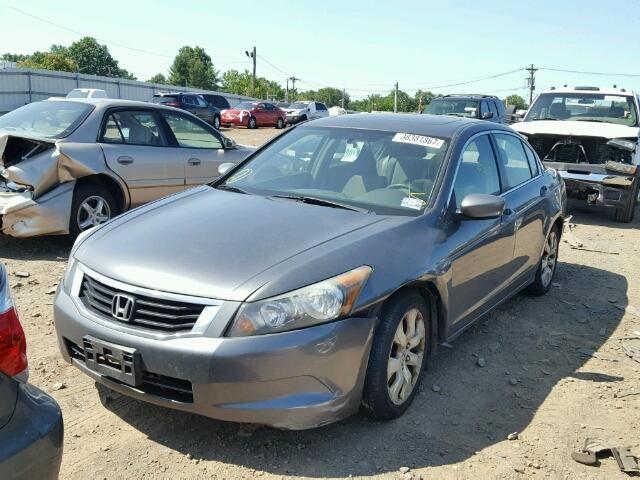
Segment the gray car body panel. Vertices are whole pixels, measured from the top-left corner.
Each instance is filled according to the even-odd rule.
[[[373,129],[431,135],[449,139],[450,145],[434,193],[424,213],[415,217],[376,215],[228,192],[206,186],[170,197],[128,213],[82,238],[73,254],[79,263],[109,278],[148,289],[213,298],[230,305],[213,320],[204,334],[149,335],[107,319],[95,319],[81,310],[79,299],[60,290],[55,302],[56,325],[64,357],[71,362],[65,339],[81,344],[84,334],[140,349],[143,358],[166,375],[179,378],[186,369],[194,384],[194,404],[178,406],[90,373],[95,379],[123,392],[150,401],[223,419],[270,424],[288,428],[306,428],[333,421],[355,411],[364,380],[370,345],[384,300],[405,287],[419,288],[433,300],[434,325],[432,335],[438,342],[452,339],[480,317],[533,281],[546,236],[552,227],[562,221],[566,200],[563,181],[554,170],[544,170],[528,181],[502,194],[508,212],[498,218],[475,220],[462,218],[449,207],[458,161],[466,143],[477,135],[496,132],[519,136],[507,127],[487,122],[421,115],[352,115],[318,120],[295,127],[319,126]],[[269,298],[336,275],[362,265],[372,266],[372,273],[359,296],[350,318],[298,331],[239,339],[223,337],[239,303]],[[212,409],[210,399],[220,394],[198,383],[208,380],[218,383],[213,371],[225,371],[229,402],[242,407]],[[295,379],[308,376],[320,379],[336,399],[327,403],[315,386],[295,386]],[[189,342],[204,342],[208,356],[202,359],[196,349],[192,359],[182,355]],[[280,387],[269,386],[253,395],[247,385],[271,384],[276,374]],[[334,345],[320,359],[307,352],[326,346],[328,341]],[[309,393],[309,388],[319,395],[302,404],[297,392]],[[169,223],[181,234],[162,235]],[[349,370],[348,382],[338,366]],[[241,163],[220,181],[242,168]]]
[[[111,111],[122,109],[132,109],[137,111],[166,112],[187,117],[201,125],[206,125],[202,121],[182,110],[141,102],[107,99],[74,99],[69,101],[91,104],[92,108],[77,128],[64,138],[54,139],[11,133],[0,133],[0,158],[2,158],[8,143],[27,140],[41,146],[42,150],[25,159],[8,163],[0,161],[0,207],[1,231],[7,235],[22,237],[50,234],[69,234],[69,215],[76,180],[98,175],[108,177],[117,187],[121,194],[121,203],[125,210],[177,191],[173,184],[179,180],[179,190],[210,181],[217,176],[217,165],[226,162],[236,163],[247,157],[255,149],[243,146],[222,149],[224,154],[207,152],[215,149],[200,149],[203,158],[191,170],[197,169],[195,175],[191,174],[187,157],[200,156],[195,150],[174,146],[140,146],[105,144],[117,157],[130,155],[132,149],[138,153],[144,161],[144,156],[159,156],[164,159],[174,159],[177,164],[184,163],[178,173],[181,178],[164,179],[169,174],[161,166],[150,172],[142,166],[136,166],[118,169],[114,159],[106,159],[102,144],[98,142],[104,120]],[[224,136],[216,131],[214,135],[219,136],[224,146]],[[22,188],[9,187],[10,182]],[[127,180],[128,171],[132,178]]]

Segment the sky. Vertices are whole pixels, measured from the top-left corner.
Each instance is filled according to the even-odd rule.
[[[163,0],[95,1],[0,0],[0,52],[28,54],[36,50],[47,50],[51,44],[69,44],[87,34],[107,45],[122,67],[144,80],[159,72],[166,73],[180,46],[203,46],[219,70],[252,68],[244,51],[257,47],[257,74],[284,84],[287,76],[298,76],[297,88],[306,90],[330,86],[347,89],[352,98],[361,98],[370,93],[387,94],[395,84],[412,95],[419,87],[441,93],[489,93],[504,97],[511,94],[529,95],[524,83],[528,73],[523,70],[463,85],[448,85],[505,73],[535,65],[537,91],[553,86],[574,85],[620,86],[640,91],[639,37],[640,0],[612,0],[606,3],[593,0],[539,0],[532,2],[505,0],[418,1],[396,0],[392,2],[355,0],[271,1],[243,0],[233,2],[184,0],[179,2]],[[549,69],[608,73],[604,75],[556,72]]]

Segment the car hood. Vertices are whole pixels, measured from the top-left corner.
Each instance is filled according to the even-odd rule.
[[[73,255],[80,263],[105,276],[130,284],[157,290],[218,299],[240,301],[245,300],[257,287],[251,279],[259,275],[263,284],[269,281],[266,271],[299,254],[377,222],[384,218],[369,214],[306,204],[294,201],[221,191],[205,186],[163,200],[132,211],[101,227],[78,246]]]
[[[305,108],[301,109],[286,109],[286,113],[291,115],[294,114],[299,114],[303,112],[305,112],[308,110]]]
[[[239,110],[241,109],[230,108],[232,109],[227,109],[222,112],[224,114],[239,114],[242,112],[250,112],[250,110],[245,109]]]
[[[541,120],[539,121],[533,121],[516,123],[511,125],[513,129],[524,134],[533,135],[539,134],[548,135],[577,136],[588,136],[610,138],[620,138],[637,137],[639,132],[639,128],[609,123],[582,121],[549,121]]]

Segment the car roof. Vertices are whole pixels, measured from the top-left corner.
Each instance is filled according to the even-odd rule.
[[[499,124],[482,120],[442,115],[416,114],[402,113],[398,114],[390,113],[362,113],[358,114],[342,115],[323,118],[302,124],[302,127],[332,127],[365,129],[428,135],[443,137],[451,137],[458,131],[468,126],[473,125],[480,127],[484,126],[488,129],[504,129],[509,131],[510,129]]]
[[[595,94],[599,94],[621,96],[632,96],[636,94],[632,90],[623,88],[603,87],[594,87],[576,86],[574,87],[561,87],[557,88],[553,87],[543,91],[542,94],[549,93],[576,93]]]
[[[471,94],[450,94],[440,97],[436,97],[431,101],[454,98],[459,99],[475,99],[473,100],[482,99],[498,99],[498,97],[493,95]]]
[[[100,108],[121,107],[134,107],[155,108],[182,111],[174,108],[149,102],[129,100],[105,98],[53,98],[42,101],[70,102],[90,104]]]

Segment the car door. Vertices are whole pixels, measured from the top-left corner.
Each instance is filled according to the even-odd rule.
[[[258,126],[265,126],[270,125],[270,115],[264,103],[259,103],[254,110],[253,114],[256,119]]]
[[[527,154],[527,148],[517,135],[505,132],[493,134],[499,160],[499,167],[506,184],[503,196],[506,202],[506,210],[509,228],[513,230],[515,237],[514,257],[511,275],[512,281],[516,282],[537,266],[545,239],[546,199],[546,194],[550,185],[544,184],[549,180],[542,176],[534,155],[530,152],[533,158],[529,158]]]
[[[467,195],[476,193],[499,195],[502,187],[496,157],[491,139],[487,132],[473,137],[465,144],[459,159],[449,207],[449,217],[445,232],[447,236],[445,243],[449,252],[447,263],[451,264],[450,297],[450,310],[449,314],[454,330],[462,327],[482,314],[506,296],[505,290],[508,284],[514,245],[513,233],[502,217],[487,219],[474,219],[466,218],[457,213],[463,200]]]
[[[185,115],[163,112],[163,117],[172,136],[172,141],[175,146],[176,158],[180,161],[183,168],[182,172],[186,187],[188,188],[210,182],[219,176],[218,168],[220,164],[227,162],[236,163],[242,159],[241,153],[235,149],[226,149],[222,138],[213,128]]]
[[[166,195],[184,190],[184,166],[181,160],[176,157],[176,149],[171,147],[160,119],[154,110],[136,109],[113,109],[105,114],[99,140],[108,167],[125,181],[129,190],[132,208]]]
[[[199,95],[195,95],[194,97],[197,107],[197,116],[202,119],[208,123],[213,124],[213,114],[211,109],[206,101],[203,97]]]

